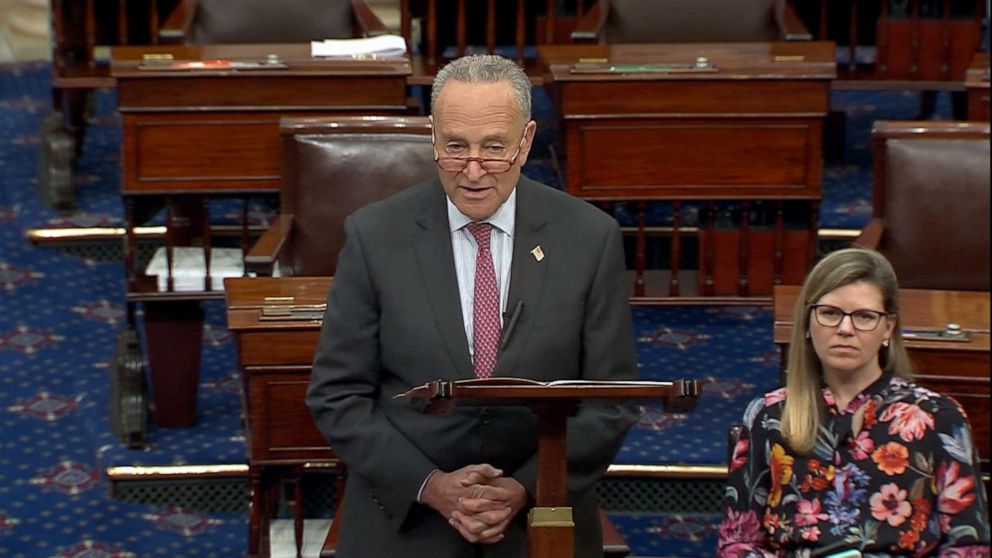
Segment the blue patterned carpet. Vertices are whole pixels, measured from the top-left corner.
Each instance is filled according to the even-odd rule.
[[[245,463],[245,443],[240,421],[239,380],[221,303],[208,303],[197,426],[186,429],[150,429],[148,450],[127,450],[110,432],[107,415],[110,371],[115,333],[125,326],[122,265],[88,261],[56,251],[33,248],[25,238],[27,228],[109,225],[121,223],[122,209],[118,192],[119,127],[112,92],[100,92],[75,177],[78,213],[64,218],[45,206],[37,195],[36,171],[40,121],[50,110],[50,80],[46,64],[0,66],[0,557],[183,557],[236,556],[245,554],[247,516],[239,514],[205,514],[188,510],[132,504],[111,499],[105,472],[107,466],[129,465]],[[690,419],[647,408],[625,442],[617,463],[659,463],[724,464],[726,426],[738,420],[749,398],[776,385],[778,354],[771,341],[772,318],[769,309],[752,307],[635,308],[641,376],[646,379],[690,377],[704,381],[704,399]],[[847,111],[849,140],[845,163],[826,167],[821,223],[828,227],[857,228],[870,214],[870,162],[865,150],[871,121],[876,117],[907,118],[914,115],[919,102],[914,94],[836,93],[833,108]],[[614,519],[639,556],[710,556],[716,537],[715,517],[704,515],[617,514]],[[555,184],[545,153],[537,152],[525,171],[534,178]],[[546,97],[538,93],[535,105],[540,120],[550,113]],[[553,138],[551,126],[542,121],[539,141]]]

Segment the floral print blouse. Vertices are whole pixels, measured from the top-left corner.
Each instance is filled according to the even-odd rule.
[[[852,556],[879,557],[895,556],[990,557],[987,505],[968,422],[958,402],[888,373],[839,410],[828,387],[821,390],[826,413],[814,449],[808,457],[792,453],[782,436],[780,423],[786,391],[784,387],[753,400],[745,413],[743,428],[729,467],[730,474],[724,498],[724,517],[720,528],[719,556],[728,558],[829,556],[856,549]],[[852,434],[852,418],[865,405],[861,431]]]

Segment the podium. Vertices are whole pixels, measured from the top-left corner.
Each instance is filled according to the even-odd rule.
[[[584,400],[661,399],[666,411],[680,413],[688,412],[695,408],[701,393],[698,380],[680,380],[669,382],[638,381],[618,382],[567,380],[546,383],[522,378],[496,378],[449,381],[439,380],[428,383],[397,396],[415,398],[424,402],[424,412],[444,414],[461,405],[499,406],[503,405],[526,406],[538,416],[538,460],[535,505],[528,514],[528,558],[572,558],[574,554],[574,525],[570,508],[567,504],[567,452],[566,429],[568,415]]]

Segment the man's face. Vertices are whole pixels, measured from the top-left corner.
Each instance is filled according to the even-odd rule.
[[[447,171],[439,166],[439,178],[448,197],[459,210],[474,221],[484,220],[492,215],[509,196],[518,181],[521,168],[527,159],[536,128],[535,121],[525,122],[508,82],[484,83],[466,83],[453,80],[445,84],[436,101],[432,118],[435,151],[440,158],[469,158],[509,160],[516,156],[508,171],[500,173],[487,172],[479,160],[471,160],[461,171]]]

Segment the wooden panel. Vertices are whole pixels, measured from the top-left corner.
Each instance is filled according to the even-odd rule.
[[[314,424],[311,414],[304,401],[309,379],[308,374],[275,374],[261,373],[252,375],[250,392],[249,415],[252,419],[250,448],[252,462],[287,460],[310,460],[333,459],[334,455]]]
[[[241,179],[278,180],[280,175],[278,115],[204,115],[198,118],[173,115],[146,115],[139,121],[132,115],[124,115],[125,134],[133,143],[133,160],[129,160],[133,174],[130,178],[139,183],[152,181],[233,179],[229,169],[237,168]],[[124,189],[143,187],[129,180]]]
[[[140,109],[201,110],[208,108],[241,108],[254,107],[265,110],[319,108],[345,110],[358,110],[389,107],[402,111],[405,107],[405,78],[399,77],[385,79],[372,77],[282,76],[276,74],[259,76],[200,76],[189,73],[166,77],[146,77],[139,79],[122,79],[118,91],[118,103],[121,111],[126,112]]]
[[[746,186],[748,198],[819,198],[821,169],[822,122],[818,120],[669,119],[643,120],[566,121],[566,138],[568,167],[567,190],[574,195],[589,199],[615,199],[624,197],[638,199],[704,199],[733,198],[742,196],[740,188]]]
[[[561,85],[561,103],[559,109],[566,118],[581,116],[675,114],[685,115],[700,114],[734,115],[744,117],[763,114],[784,115],[825,115],[829,110],[827,81],[719,79],[695,80],[654,79],[604,79],[597,81],[570,81]]]
[[[319,337],[319,330],[303,331],[287,331],[253,332],[240,334],[238,352],[242,366],[295,365],[308,365],[312,362]]]

